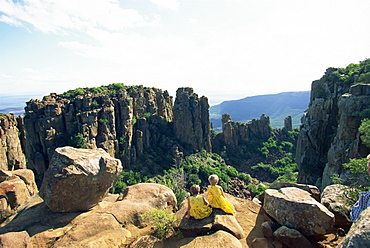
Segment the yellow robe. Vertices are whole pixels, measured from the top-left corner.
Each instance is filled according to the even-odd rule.
[[[208,201],[210,205],[214,208],[219,208],[223,210],[224,212],[229,213],[235,213],[235,210],[232,204],[222,195],[222,191],[221,187],[216,185],[214,186],[210,185],[209,187],[208,185]]]
[[[196,219],[202,219],[207,217],[211,215],[213,209],[204,204],[203,197],[201,196],[190,196],[189,199],[190,205],[190,209],[189,214]]]

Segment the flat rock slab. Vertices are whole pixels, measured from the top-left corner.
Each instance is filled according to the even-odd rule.
[[[244,237],[244,233],[243,229],[238,222],[234,215],[230,214],[226,214],[226,213],[219,209],[213,209],[212,213],[209,217],[202,219],[198,220],[193,218],[188,219],[183,217],[186,211],[186,204],[183,204],[181,210],[176,214],[178,219],[182,219],[177,227],[184,235],[191,236],[195,236],[205,234],[210,231],[214,231],[221,230],[228,232],[235,236],[236,238],[241,239]]]
[[[222,231],[220,230],[215,233],[208,235],[192,238],[189,237],[187,238],[182,239],[178,242],[177,243],[175,247],[178,248],[192,248],[196,247],[207,248],[222,248],[226,247],[231,248],[241,248],[243,247],[239,240],[228,232]]]

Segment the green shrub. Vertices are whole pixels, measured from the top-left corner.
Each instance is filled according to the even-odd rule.
[[[109,123],[109,120],[107,119],[100,119],[98,120],[101,124],[105,124],[105,125]]]
[[[75,135],[70,138],[70,145],[76,148],[86,148],[87,146],[87,142],[85,138],[84,139],[83,134],[79,133]]]
[[[165,210],[160,210],[154,208],[150,210],[141,215],[140,216],[142,220],[151,222],[152,223],[156,226],[157,230],[156,231],[157,237],[162,240],[166,238],[171,232],[175,233],[174,227],[173,229],[174,224],[177,220],[174,214],[169,212]]]
[[[370,120],[366,118],[367,119],[363,119],[359,128],[359,131],[361,135],[360,137],[362,142],[363,142],[365,146],[370,147]]]

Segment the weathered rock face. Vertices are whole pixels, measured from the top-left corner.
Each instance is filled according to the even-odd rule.
[[[47,206],[54,212],[62,212],[85,211],[96,205],[106,195],[108,191],[116,182],[122,170],[122,166],[120,160],[112,158],[109,154],[102,149],[78,149],[70,147],[56,148],[48,170],[45,173],[43,183],[40,190],[40,195],[44,200]]]
[[[12,232],[0,235],[0,246],[3,247],[16,248],[20,247],[31,248],[33,247],[31,243],[30,245],[30,239],[29,234],[25,231],[21,231],[23,232]]]
[[[3,115],[0,115],[0,169],[6,170],[10,171],[11,170],[21,169],[26,168],[26,161],[23,152],[21,144],[21,137],[19,137],[19,132],[21,131],[22,127],[14,116],[13,114],[7,114]],[[20,116],[19,118],[20,123],[22,123],[22,119]]]
[[[366,208],[361,214],[357,221],[352,226],[345,238],[342,241],[337,247],[340,248],[350,248],[348,247],[355,248],[370,247],[370,208]]]
[[[288,247],[293,248],[299,248],[303,247],[308,248],[313,248],[313,246],[308,240],[305,236],[304,236],[298,231],[294,229],[289,228],[285,226],[283,226],[279,228],[273,233],[274,238],[280,241]]]
[[[25,109],[24,125],[27,137],[26,142],[26,153],[28,160],[28,168],[34,169],[38,175],[42,175],[46,170],[56,147],[68,145],[76,147],[103,148],[112,156],[118,157],[128,166],[140,156],[142,149],[148,146],[150,141],[158,146],[167,145],[166,149],[170,149],[172,144],[168,144],[157,128],[141,130],[140,128],[145,128],[144,124],[139,127],[135,124],[137,120],[142,119],[148,121],[149,117],[157,116],[159,120],[163,119],[167,121],[172,121],[172,98],[167,92],[154,88],[147,88],[142,86],[128,87],[121,85],[87,90],[81,89],[72,90],[63,95],[52,94],[44,97],[43,101],[35,100],[29,101]],[[139,131],[144,135],[134,136]],[[101,89],[105,92],[98,93]],[[162,128],[166,130],[167,126]]]
[[[173,109],[174,119],[173,118],[174,125],[174,129],[176,137],[182,142],[186,144],[190,145],[193,150],[199,150],[204,149],[208,151],[212,151],[211,140],[211,123],[209,117],[209,108],[208,99],[205,97],[198,98],[198,95],[194,93],[192,88],[179,88],[176,93],[176,98]]]
[[[266,212],[280,224],[297,230],[306,236],[321,235],[328,233],[334,228],[334,214],[329,211],[323,205],[318,202],[306,191],[292,187],[286,187],[279,190],[269,189],[265,190],[264,203],[263,207]]]
[[[326,187],[323,191],[321,197],[321,203],[331,212],[335,215],[335,227],[349,227],[352,223],[350,218],[351,206],[348,201],[348,195],[352,189],[347,186],[339,184],[334,184]]]
[[[35,195],[38,191],[35,181],[33,173],[31,170],[23,169],[19,169],[21,170],[9,171],[0,170],[0,196],[1,194],[0,203],[0,223],[4,221],[8,217],[16,212],[20,206],[26,202],[31,196]]]
[[[363,118],[362,113],[365,110],[370,108],[370,84],[355,84],[358,78],[358,73],[361,73],[368,69],[361,68],[355,73],[348,75],[341,75],[337,68],[329,68],[321,79],[313,82],[311,92],[311,97],[308,110],[302,118],[302,123],[297,145],[296,160],[299,169],[298,180],[299,183],[313,184],[318,184],[322,183],[322,188],[332,183],[331,177],[334,176],[345,179],[345,172],[342,167],[342,164],[348,162],[350,158],[355,158],[366,157],[370,150],[362,144],[359,137],[358,128]],[[349,78],[353,81],[351,87],[351,83],[342,83]]]
[[[189,248],[197,247],[212,248],[220,248],[225,247],[226,243],[228,248],[241,248],[243,247],[239,240],[232,235],[227,232],[223,231],[218,231],[215,233],[210,235],[197,237],[195,238],[185,238],[177,242],[176,247]]]
[[[287,133],[286,132],[292,131],[292,118],[291,116],[287,116],[284,120],[284,123],[283,132]]]
[[[328,185],[332,184],[331,176],[336,176],[343,179],[343,184],[345,184],[347,179],[346,172],[342,167],[342,164],[348,162],[350,158],[357,158],[366,157],[370,149],[361,144],[360,135],[358,129],[363,118],[360,113],[365,110],[370,108],[370,84],[365,85],[355,85],[351,87],[349,93],[343,95],[339,98],[338,105],[340,116],[337,130],[334,139],[328,152],[328,156],[327,157],[328,161],[325,167],[322,178],[322,186],[325,187]]]
[[[218,135],[222,136],[223,141],[226,145],[237,146],[241,143],[249,142],[252,136],[258,137],[262,139],[268,139],[271,135],[270,125],[269,118],[262,114],[259,120],[254,119],[247,123],[240,123],[232,121],[229,114],[222,114],[222,133]]]

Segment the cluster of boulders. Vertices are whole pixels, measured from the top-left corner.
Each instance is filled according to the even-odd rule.
[[[162,185],[151,183],[142,183],[128,187],[119,195],[108,194],[108,190],[116,181],[122,169],[120,160],[115,159],[102,149],[76,149],[69,146],[56,149],[50,165],[44,176],[43,184],[38,194],[33,172],[27,169],[11,171],[0,170],[1,209],[0,244],[4,247],[128,247],[134,248],[143,247],[223,247],[249,247],[257,248],[296,247],[315,247],[318,238],[332,233],[332,240],[327,240],[327,247],[369,247],[370,227],[369,210],[364,211],[359,220],[353,226],[348,216],[350,211],[343,193],[351,190],[341,185],[330,185],[321,194],[315,186],[286,183],[274,183],[260,198],[260,202],[237,198],[226,193],[226,197],[236,208],[236,214],[227,214],[218,209],[214,209],[212,215],[202,220],[186,219],[187,203],[183,202],[175,214],[177,221],[173,228],[183,234],[183,238],[160,240],[154,236],[150,224],[140,216],[153,208],[172,211],[177,210],[177,200],[172,190]],[[352,225],[347,237],[339,237],[335,234],[344,235]]]
[[[140,215],[153,208],[164,209],[168,208],[175,209],[177,205],[176,198],[171,189],[162,185],[149,183],[129,186],[121,196],[109,194],[108,191],[117,180],[122,168],[120,160],[112,158],[108,153],[101,149],[78,149],[70,147],[57,148],[50,165],[45,174],[42,186],[38,195],[34,178],[29,178],[34,173],[28,169],[9,172],[1,171],[0,177],[3,181],[0,186],[3,197],[0,202],[5,206],[5,198],[10,206],[8,217],[0,226],[0,243],[2,247],[122,247],[132,235],[128,228],[131,224],[142,228],[145,224],[145,220],[141,220]]]

